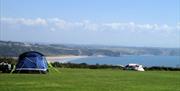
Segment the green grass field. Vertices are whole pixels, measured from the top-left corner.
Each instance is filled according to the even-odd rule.
[[[105,69],[59,69],[60,73],[51,72],[47,74],[0,74],[0,91],[180,91],[180,71],[172,72],[174,71],[148,71],[144,72],[128,71],[117,70]]]

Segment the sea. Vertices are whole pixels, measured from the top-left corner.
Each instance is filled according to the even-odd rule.
[[[95,64],[100,64],[115,65],[119,65],[124,66],[131,63],[138,64],[140,64],[144,66],[145,67],[159,66],[170,67],[176,67],[180,68],[180,56],[127,56],[113,57],[101,56],[103,57],[93,56],[89,56],[87,57],[72,59],[64,59],[67,61],[65,62],[78,63]]]

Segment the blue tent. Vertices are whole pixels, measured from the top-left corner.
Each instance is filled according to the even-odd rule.
[[[18,61],[17,65],[16,66],[15,72],[18,73],[33,73],[35,72],[38,73],[36,72],[41,73],[47,73],[48,69],[48,66],[47,61],[44,56],[44,55],[38,52],[32,51],[28,52],[26,52],[20,55]]]

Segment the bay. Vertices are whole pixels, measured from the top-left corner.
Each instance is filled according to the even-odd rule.
[[[147,67],[157,66],[172,67],[180,67],[180,56],[129,56],[113,57],[101,57],[91,56],[89,57],[81,58],[67,61],[73,63],[79,63],[94,64],[101,64],[116,65],[121,65],[125,66],[126,65],[132,63],[140,64]]]

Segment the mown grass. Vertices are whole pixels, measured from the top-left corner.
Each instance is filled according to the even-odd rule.
[[[108,69],[67,69],[63,68],[58,70],[61,72],[51,72],[47,74],[0,74],[0,91],[180,91],[180,71],[150,71],[143,72],[129,71],[116,70]]]

